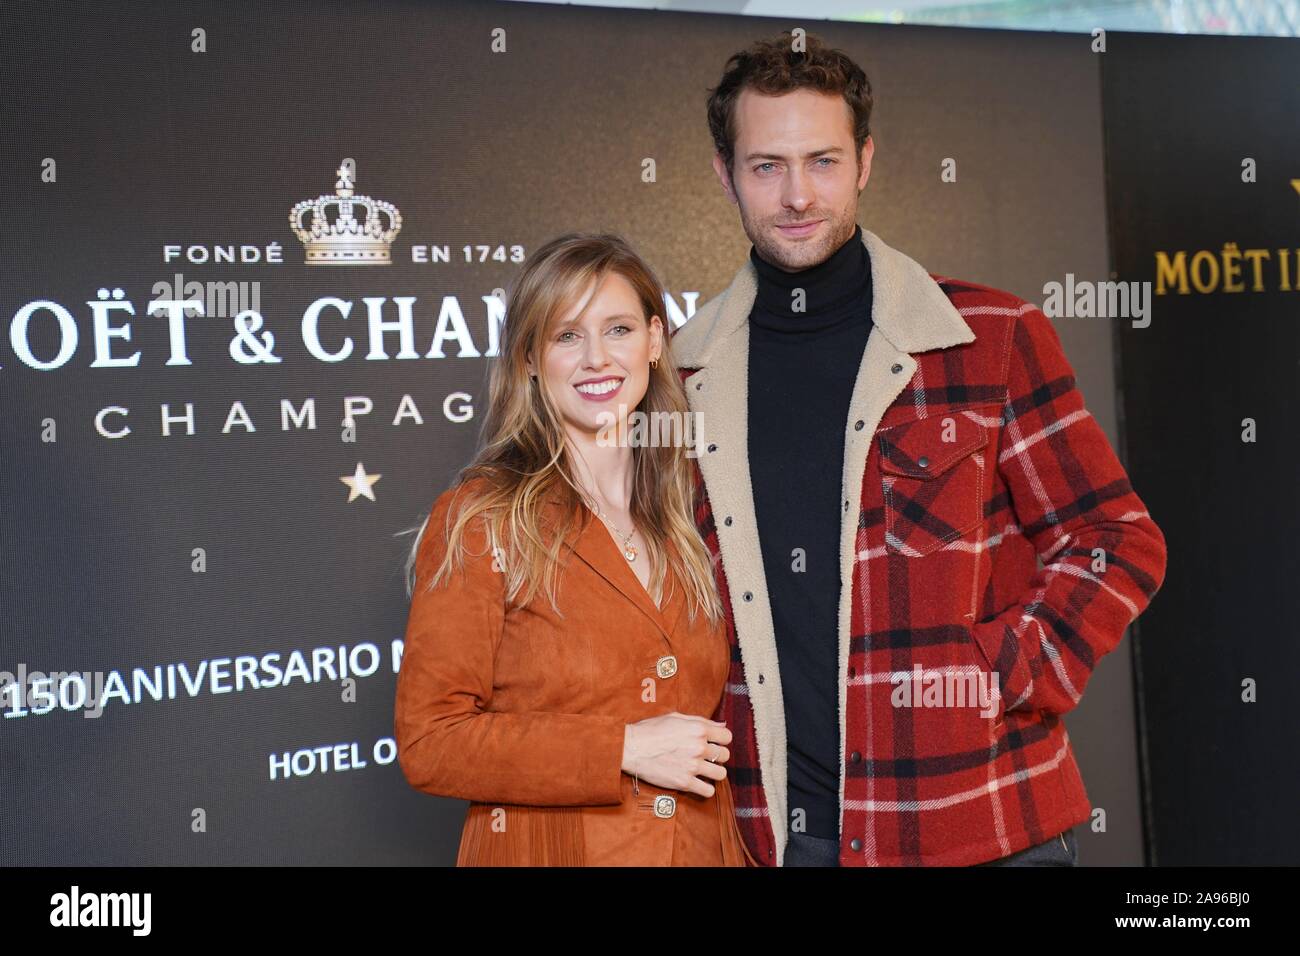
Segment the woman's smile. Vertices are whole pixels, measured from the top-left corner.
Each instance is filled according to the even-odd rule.
[[[595,379],[591,379],[575,384],[575,388],[585,400],[595,402],[604,402],[616,395],[621,389],[623,378],[616,376],[606,376]]]

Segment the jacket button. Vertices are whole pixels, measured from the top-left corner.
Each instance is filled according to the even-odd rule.
[[[668,795],[660,795],[656,797],[653,805],[653,809],[656,816],[662,818],[670,818],[674,815],[676,806],[676,799]]]
[[[731,527],[733,521],[732,516],[726,516],[724,520],[724,524]]]
[[[903,366],[899,363],[895,363],[891,368],[892,373],[896,374],[902,371]]]
[[[678,670],[678,666],[677,659],[672,655],[667,655],[658,659],[656,663],[656,671],[658,678],[665,679],[672,677]]]
[[[924,468],[928,468],[929,461],[927,456],[921,456],[917,463],[919,467]]]
[[[711,453],[717,450],[717,444],[710,444],[708,447],[708,451]]]
[[[746,591],[743,595],[743,599],[747,602],[752,601],[753,595],[751,591]]]
[[[860,852],[862,845],[860,839],[855,838],[851,841],[850,846],[851,850],[855,852]]]
[[[854,426],[855,430],[861,430],[864,426],[864,420],[857,420]]]
[[[861,756],[860,752],[854,751],[851,755],[850,759],[852,763],[857,763],[861,762]]]

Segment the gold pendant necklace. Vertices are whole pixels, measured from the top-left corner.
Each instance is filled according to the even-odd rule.
[[[597,503],[596,510],[601,519],[615,532],[616,537],[623,536],[622,551],[625,558],[629,563],[634,562],[638,554],[638,550],[631,543],[631,538],[635,532],[635,528],[624,536],[622,531],[616,527],[600,507]]]

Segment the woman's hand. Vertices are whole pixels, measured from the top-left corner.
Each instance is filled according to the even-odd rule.
[[[716,787],[699,777],[721,780],[727,776],[723,764],[731,754],[725,745],[731,742],[732,734],[725,724],[702,717],[674,712],[626,725],[625,732],[622,770],[655,786],[691,792],[711,798]]]

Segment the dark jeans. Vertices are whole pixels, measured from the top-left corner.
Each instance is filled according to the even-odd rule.
[[[975,865],[984,866],[1077,866],[1077,838],[1072,828],[1039,844],[1002,858]],[[839,865],[839,846],[836,840],[817,837],[802,833],[790,832],[784,856],[784,866],[814,866],[831,867]]]
[[[1044,842],[1027,848],[1011,855],[976,865],[982,866],[1077,866],[1077,839],[1073,829],[1068,829]]]

